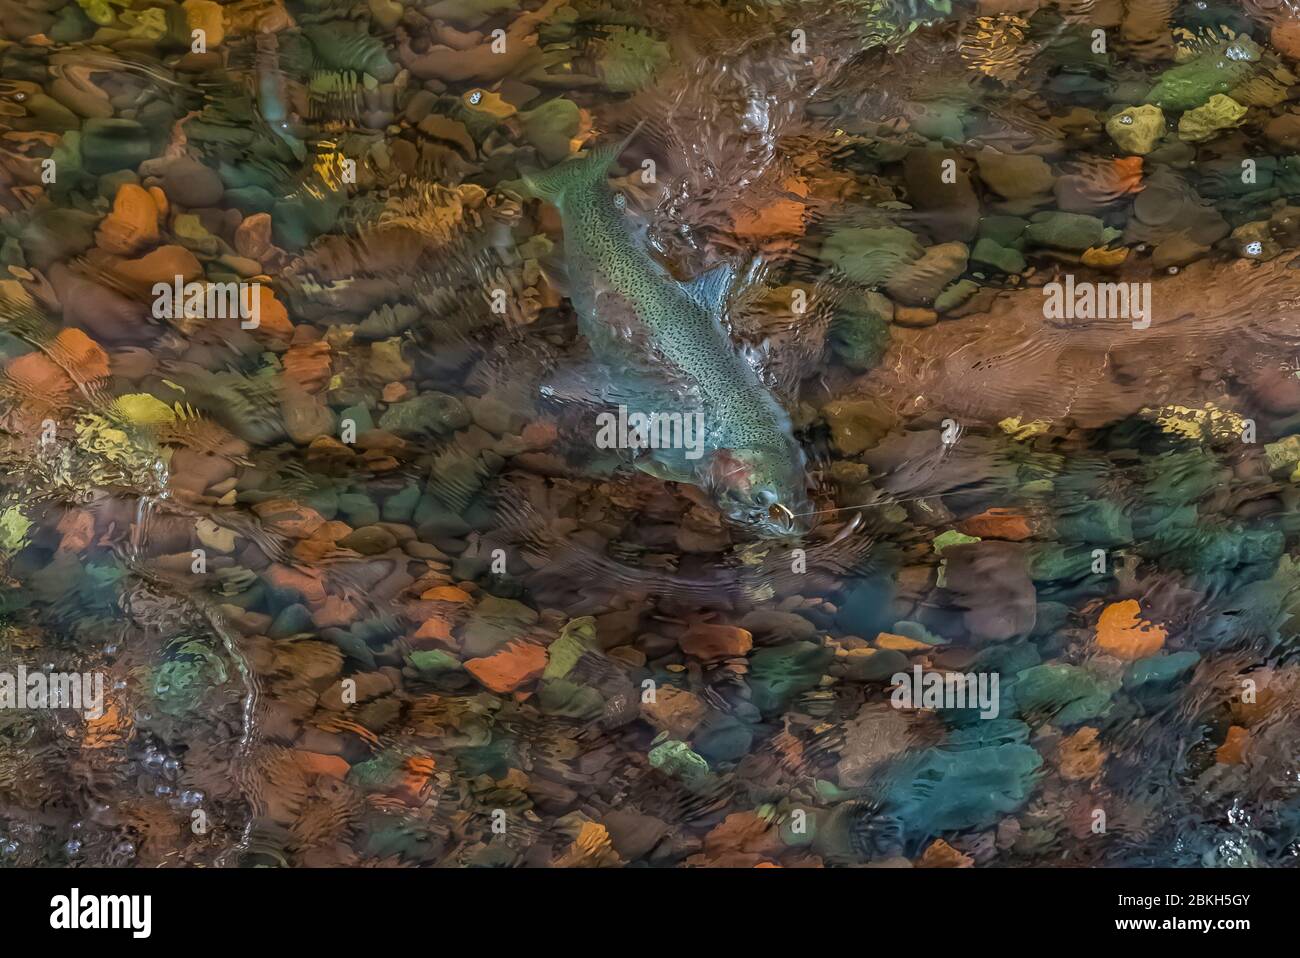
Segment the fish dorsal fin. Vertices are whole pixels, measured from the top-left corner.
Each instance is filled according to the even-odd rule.
[[[731,265],[723,263],[709,269],[684,284],[687,292],[703,309],[714,314],[721,314],[731,290],[735,276],[735,270]]]

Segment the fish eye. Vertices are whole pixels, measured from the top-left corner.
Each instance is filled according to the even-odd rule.
[[[621,210],[626,209],[626,196],[622,193],[616,193],[613,200],[615,207]]]
[[[468,93],[467,102],[471,105],[477,105],[481,102],[483,95],[483,91],[477,89]]]

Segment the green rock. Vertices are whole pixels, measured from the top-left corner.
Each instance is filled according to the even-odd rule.
[[[906,671],[909,666],[909,659],[903,652],[891,649],[883,649],[864,653],[852,654],[836,661],[844,670],[843,676],[846,680],[856,682],[885,682],[896,673]]]
[[[980,542],[981,538],[964,534],[956,530],[947,530],[934,538],[932,545],[935,554],[941,554],[947,548],[952,546]]]
[[[80,141],[83,166],[89,173],[100,174],[123,169],[134,169],[154,154],[150,134],[144,126],[133,120],[109,118],[90,118],[85,121],[82,127]]]
[[[353,529],[373,525],[380,521],[380,509],[369,496],[359,493],[345,493],[338,496],[338,509],[341,516]]]
[[[455,656],[445,651],[444,650],[417,650],[408,654],[406,658],[407,663],[419,673],[421,678],[434,679],[449,671],[454,671],[460,668],[461,664]]]
[[[268,633],[271,638],[283,638],[312,631],[312,617],[309,609],[300,603],[295,602],[284,607],[274,619]]]
[[[551,100],[534,110],[521,114],[525,139],[535,147],[540,155],[550,163],[557,163],[569,156],[571,140],[579,133],[581,122],[581,111],[573,101],[560,97]]]
[[[830,341],[833,352],[849,368],[857,372],[864,372],[876,367],[888,348],[890,337],[890,325],[894,311],[894,304],[886,297],[876,291],[867,291],[859,297],[851,297],[836,308],[830,330]]]
[[[965,123],[969,115],[969,109],[962,103],[952,100],[939,100],[923,103],[909,104],[906,110],[906,115],[914,132],[931,141],[940,142],[944,141],[963,142],[965,138]]]
[[[695,781],[709,775],[710,767],[707,761],[682,741],[670,739],[652,748],[648,756],[651,766],[664,772],[670,776],[688,781]]]
[[[963,279],[949,286],[935,299],[934,306],[935,310],[941,314],[949,312],[960,307],[970,300],[981,288],[978,282],[967,279]]]
[[[1201,658],[1200,654],[1194,651],[1184,651],[1179,653],[1157,655],[1132,662],[1125,670],[1122,684],[1127,691],[1149,686],[1169,686],[1176,682],[1194,668]]]
[[[598,721],[605,713],[605,700],[595,688],[562,679],[544,680],[538,684],[538,702],[541,709],[546,715],[556,716],[584,722]]]
[[[1019,249],[1024,232],[1029,225],[1028,220],[1017,216],[997,214],[982,217],[978,224],[978,237],[988,239],[1000,246]]]
[[[421,495],[421,488],[416,484],[410,483],[397,493],[390,496],[384,502],[381,515],[384,521],[398,523],[407,523],[411,518]]]
[[[460,400],[447,394],[435,391],[421,394],[414,399],[390,405],[380,418],[379,427],[402,437],[414,437],[446,434],[469,425],[471,417]]]
[[[596,637],[596,626],[594,617],[586,616],[570,620],[563,628],[559,637],[548,648],[548,660],[542,679],[560,679],[566,677],[570,671],[586,653],[600,649]]]
[[[782,711],[793,697],[816,686],[834,658],[833,650],[808,642],[797,642],[783,646],[760,649],[750,657],[750,671],[748,679],[752,694],[751,703],[767,716]]]
[[[924,251],[912,233],[900,227],[847,228],[834,231],[827,238],[821,250],[822,260],[836,267],[851,281],[870,287],[881,285],[902,269],[921,257]]]
[[[308,40],[321,66],[334,71],[354,71],[360,74],[366,74],[381,82],[388,82],[396,77],[399,68],[388,58],[387,48],[380,38],[370,34],[366,23],[332,20],[326,24],[310,24],[302,27],[303,34]]]
[[[981,237],[975,244],[971,254],[971,262],[976,265],[988,266],[1005,274],[1016,274],[1024,272],[1027,265],[1025,258],[1016,250],[1000,245],[990,238]]]
[[[1035,214],[1026,232],[1026,240],[1037,246],[1080,252],[1092,247],[1103,246],[1120,235],[1120,231],[1106,227],[1102,219],[1084,214],[1051,211]]]
[[[515,600],[488,595],[475,608],[461,631],[462,650],[466,658],[475,658],[491,655],[512,640],[519,638],[537,622],[539,616],[535,610]]]
[[[889,770],[885,795],[887,806],[901,821],[905,839],[914,846],[943,831],[989,828],[1024,805],[1036,783],[1043,760],[1035,749],[1025,744],[1009,743],[993,746],[960,750],[931,748],[900,760]]]
[[[738,761],[750,752],[753,742],[753,732],[748,725],[731,715],[720,713],[711,713],[692,734],[692,744],[695,751],[711,765]]]
[[[25,255],[29,263],[42,270],[47,269],[54,263],[73,259],[94,244],[94,232],[98,217],[75,209],[44,207],[32,215],[23,226],[19,238]]]
[[[647,86],[654,80],[655,76],[670,60],[670,52],[667,44],[642,31],[626,27],[615,27],[609,30],[596,63],[596,70],[609,89],[618,92],[634,92]]]
[[[1015,700],[1022,715],[1037,712],[1046,712],[1053,724],[1065,727],[1103,716],[1109,711],[1111,698],[1119,687],[1119,682],[1099,677],[1080,667],[1064,664],[1043,664],[1025,670],[1017,675],[1014,691]]]
[[[340,428],[344,427],[347,421],[351,420],[355,427],[356,435],[359,436],[375,428],[370,411],[364,405],[352,405],[343,409],[340,414]]]
[[[1147,103],[1156,105],[1166,110],[1185,111],[1199,107],[1216,94],[1226,94],[1253,74],[1260,55],[1259,47],[1248,36],[1242,36],[1166,71],[1145,99]]]

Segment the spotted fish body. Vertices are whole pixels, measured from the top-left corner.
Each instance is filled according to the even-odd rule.
[[[705,415],[706,451],[689,480],[711,489],[724,512],[767,533],[786,533],[799,523],[768,523],[768,512],[775,506],[784,517],[806,513],[804,454],[792,435],[789,416],[730,339],[722,320],[733,271],[719,266],[689,283],[680,282],[652,257],[645,241],[607,181],[606,173],[622,146],[600,148],[543,173],[527,176],[526,183],[535,193],[558,206],[563,226],[569,283],[582,330],[611,377],[632,375],[653,357],[666,382],[678,382],[694,393]],[[681,406],[682,396],[663,394],[652,404],[662,410]]]

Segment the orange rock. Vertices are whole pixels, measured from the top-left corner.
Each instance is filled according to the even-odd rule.
[[[66,513],[58,523],[57,530],[63,535],[58,548],[61,552],[81,553],[93,543],[95,531],[95,521],[93,513],[83,509],[73,509]]]
[[[286,307],[278,301],[272,289],[267,284],[261,284],[257,287],[259,294],[259,311],[258,315],[259,325],[252,331],[263,335],[286,339],[292,337],[294,330],[293,324],[289,319]]]
[[[133,184],[124,184],[118,188],[111,213],[102,220],[96,239],[97,245],[105,251],[119,255],[132,255],[145,248],[155,245],[159,241],[158,210],[151,194],[141,186]]]
[[[110,364],[108,355],[98,344],[80,329],[68,328],[61,331],[55,338],[49,348],[51,357],[65,368],[77,381],[85,383],[108,377],[110,373]]]
[[[706,624],[696,624],[688,629],[679,642],[683,651],[699,659],[706,660],[744,656],[751,650],[753,645],[752,634],[747,630],[733,626]]]
[[[677,738],[686,739],[709,712],[709,706],[701,698],[690,692],[667,684],[657,689],[654,700],[642,704],[642,713],[652,724]]]
[[[513,691],[541,676],[548,660],[547,650],[541,646],[529,643],[513,641],[504,649],[490,656],[471,659],[465,662],[465,669],[487,688],[498,693]]]
[[[432,777],[437,765],[432,757],[412,756],[404,762],[402,777],[391,793],[396,798],[412,808],[422,805],[429,795],[433,786]]]
[[[558,437],[558,428],[555,423],[544,420],[539,420],[526,425],[522,431],[521,436],[529,449],[538,450],[549,447]]]
[[[81,745],[86,748],[96,749],[120,745],[130,733],[133,722],[131,714],[124,714],[116,702],[107,702],[99,718],[87,717]]]
[[[904,636],[885,632],[881,632],[876,637],[875,642],[876,648],[894,650],[906,653],[934,651],[935,647],[927,643]]]
[[[349,765],[342,757],[309,751],[295,750],[294,755],[296,761],[302,771],[310,775],[317,775],[330,777],[343,780],[351,769]]]
[[[178,274],[184,283],[202,277],[202,267],[194,254],[180,245],[163,245],[136,259],[120,261],[113,269],[139,297],[151,299],[153,286],[157,283],[173,285]]]
[[[1142,183],[1143,157],[1135,155],[1117,158],[1113,161],[1114,177],[1114,188],[1116,192],[1127,193],[1136,193],[1141,191],[1144,187]]]
[[[255,213],[245,218],[236,230],[234,237],[234,246],[237,253],[241,256],[260,261],[263,256],[270,250],[272,239],[272,221],[269,213]]]
[[[752,811],[743,811],[729,814],[704,837],[704,851],[711,859],[733,852],[751,853],[771,857],[778,855],[785,848],[778,831],[768,820],[762,818]]]
[[[1020,541],[1031,538],[1033,531],[1029,518],[1010,509],[990,508],[984,512],[963,520],[957,527],[963,534],[978,537],[982,539],[999,539],[1013,541]]]
[[[9,362],[5,368],[6,374],[19,390],[40,401],[43,405],[50,406],[60,404],[75,386],[63,370],[42,353],[32,352],[17,357]]]
[[[936,839],[926,849],[917,863],[917,867],[928,868],[968,868],[974,866],[974,859],[960,852],[942,839]]]
[[[733,231],[740,237],[750,239],[764,239],[777,236],[798,236],[804,234],[806,205],[791,198],[783,197],[759,209],[742,209],[733,215]],[[783,183],[785,191],[800,196],[807,196],[808,188],[805,181],[797,177],[791,177]]]
[[[1126,661],[1132,661],[1152,656],[1163,647],[1167,632],[1161,627],[1140,618],[1140,607],[1138,601],[1129,599],[1106,606],[1097,624],[1096,639],[1097,646],[1104,652]]]
[[[1222,764],[1243,764],[1245,760],[1245,752],[1250,740],[1250,734],[1248,730],[1241,726],[1234,725],[1229,727],[1224,743],[1216,751],[1216,761]]]
[[[444,585],[429,589],[421,595],[421,599],[449,602],[461,604],[472,602],[472,597],[465,591],[455,586]]]
[[[166,222],[170,209],[170,204],[165,192],[160,186],[152,186],[148,188],[149,196],[153,201],[159,217],[162,221]]]
[[[414,640],[424,643],[452,645],[454,641],[451,632],[451,623],[440,616],[434,615],[424,621],[414,635]]]
[[[292,550],[293,556],[301,563],[308,565],[315,564],[338,550],[336,543],[341,536],[335,536],[329,527],[331,523],[326,523],[311,535],[296,542]]]
[[[328,628],[345,627],[355,621],[360,612],[358,606],[339,596],[327,594],[323,600],[309,605],[313,623],[321,628]]]
[[[389,403],[397,402],[402,400],[407,396],[408,390],[405,384],[398,382],[390,382],[385,385],[381,393],[381,398],[384,402]]]
[[[1059,770],[1064,779],[1072,781],[1083,781],[1093,779],[1100,773],[1105,761],[1106,753],[1097,740],[1099,730],[1089,727],[1081,727],[1078,731],[1062,740],[1059,746]]]
[[[267,583],[275,588],[299,592],[310,603],[317,603],[325,600],[325,590],[318,574],[307,573],[281,564],[272,564],[262,574]]]
[[[327,342],[319,341],[313,343],[292,345],[281,358],[282,366],[286,378],[298,384],[301,388],[310,393],[315,393],[325,388],[331,377],[331,348]]]
[[[1300,20],[1286,20],[1274,26],[1270,34],[1270,40],[1274,48],[1286,56],[1300,61]]]
[[[288,499],[273,499],[254,505],[253,510],[264,522],[280,534],[295,538],[308,538],[325,524],[326,519],[310,507]]]

